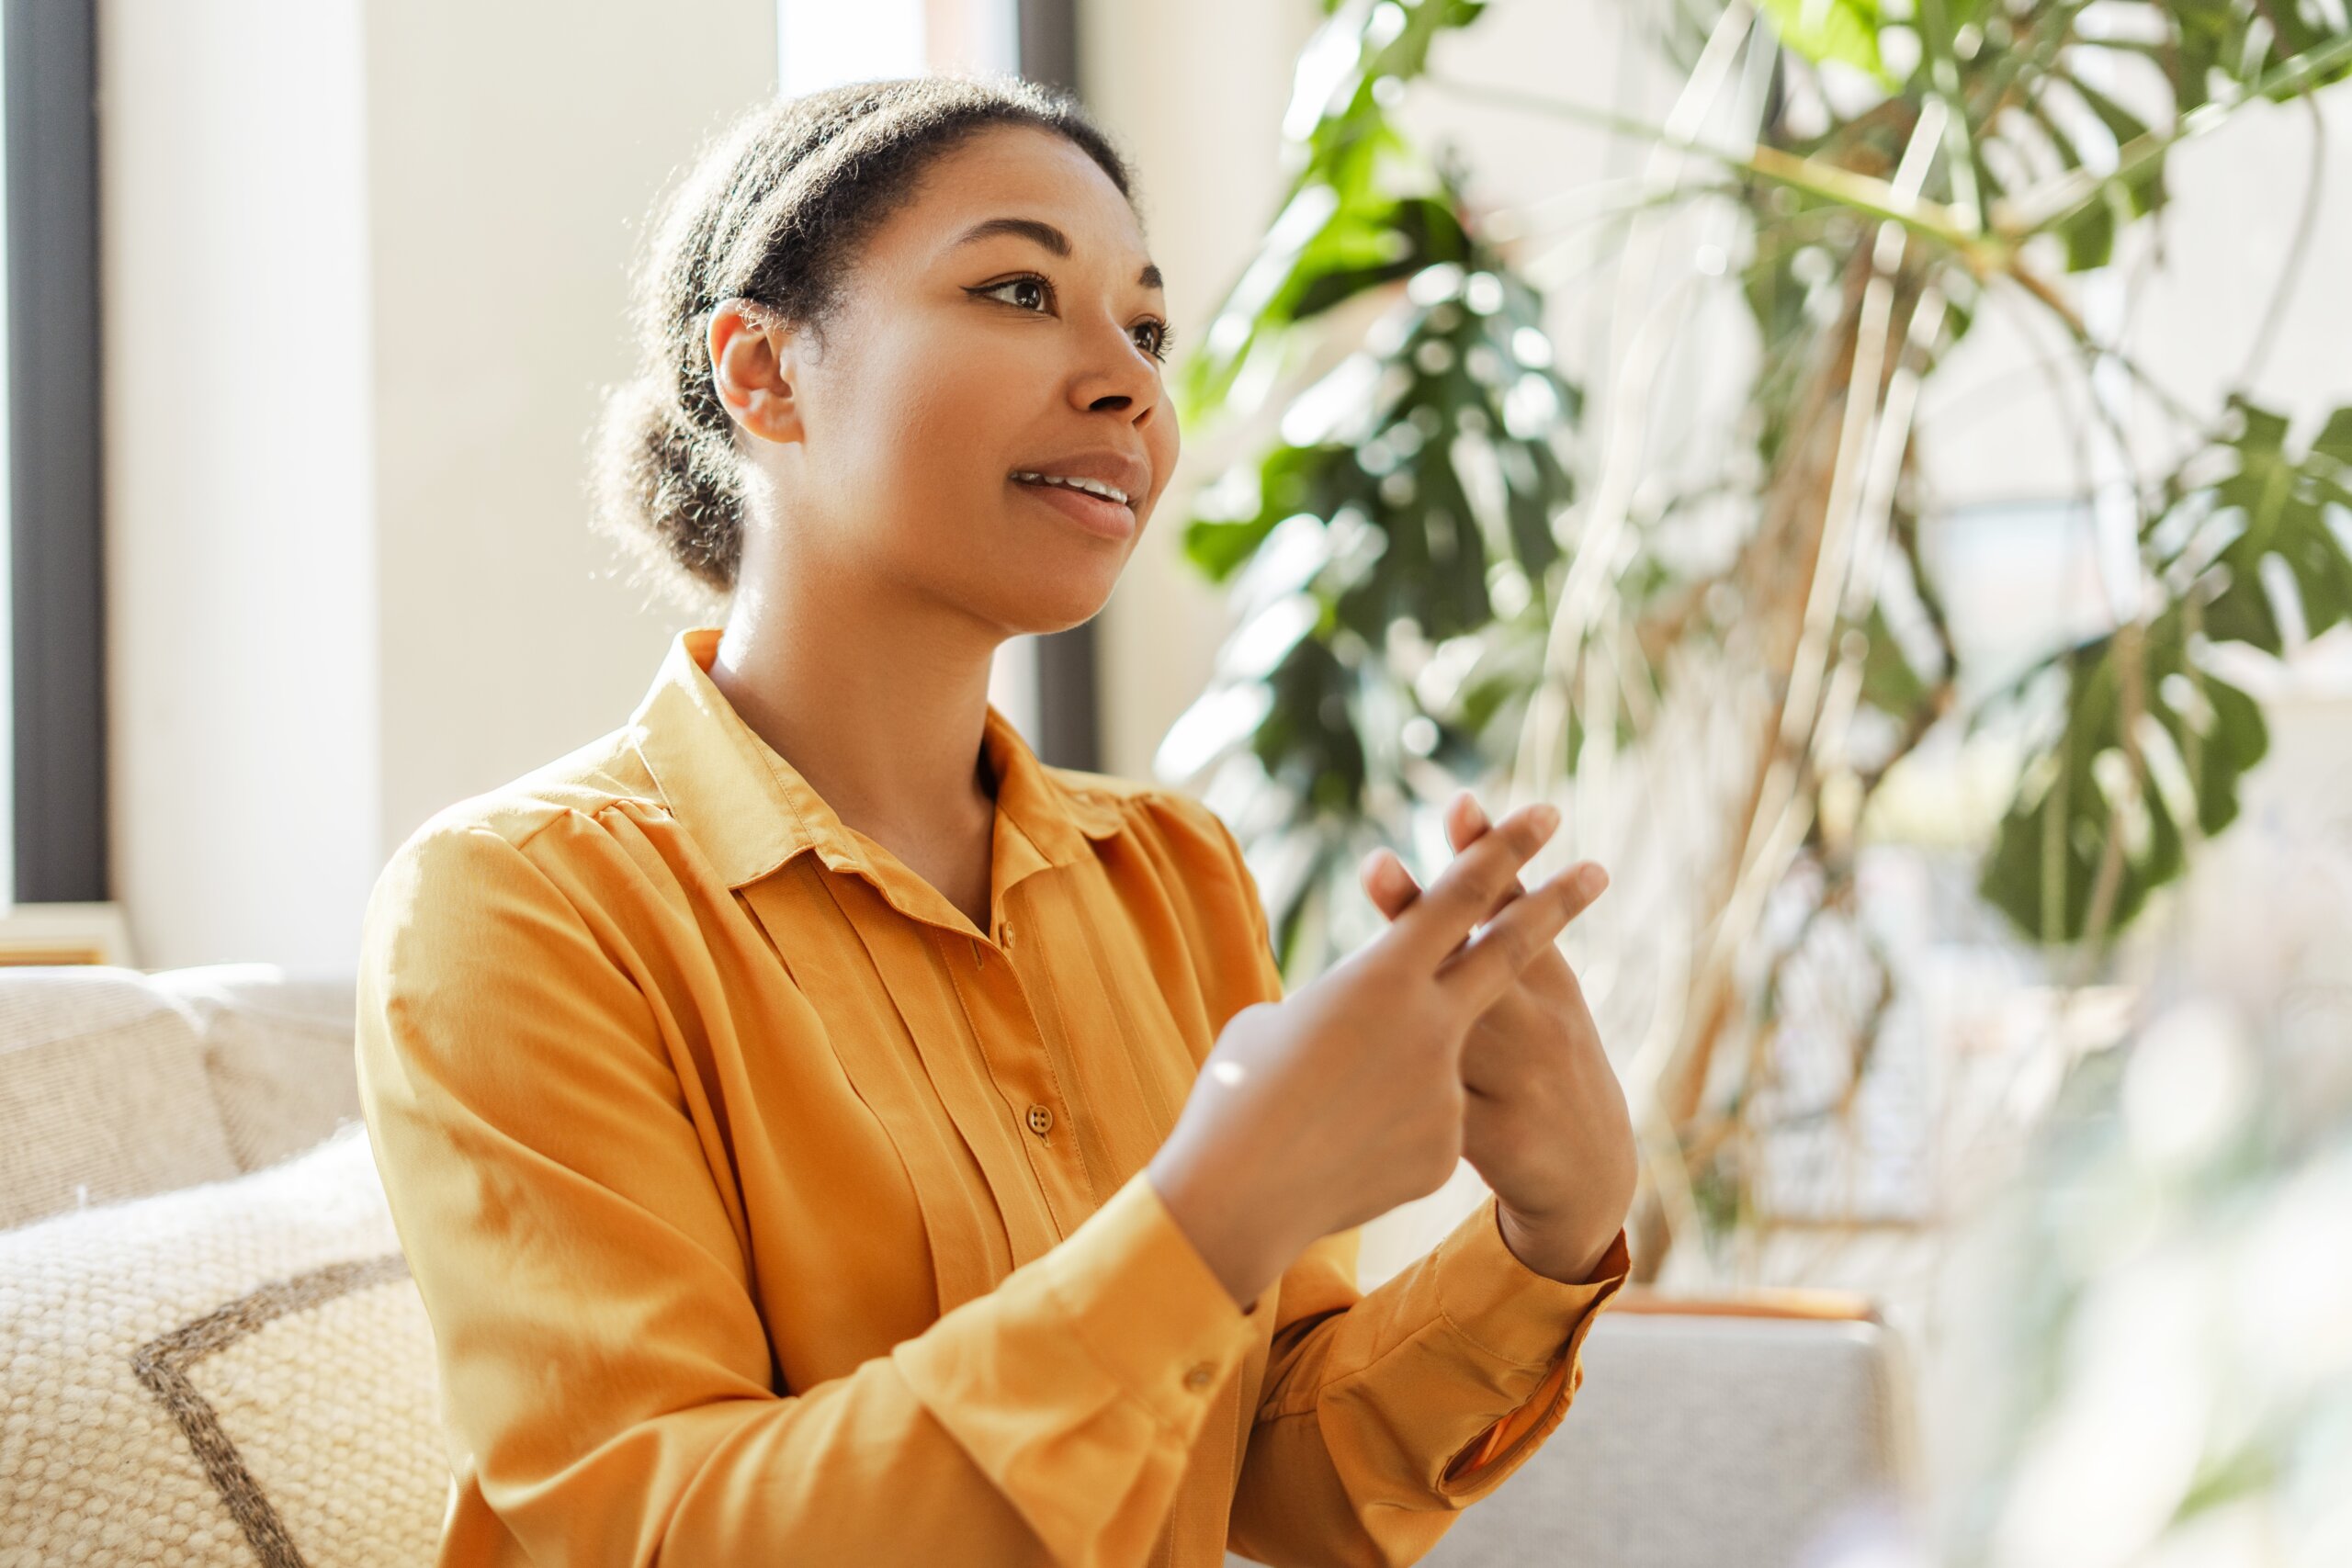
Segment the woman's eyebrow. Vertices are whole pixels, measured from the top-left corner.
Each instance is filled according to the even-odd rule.
[[[1071,254],[1072,247],[1068,236],[1054,225],[1037,220],[1012,217],[998,217],[980,221],[966,231],[955,243],[958,246],[999,234],[1007,234],[1027,239],[1058,257],[1067,258]]]
[[[1057,257],[1068,258],[1073,252],[1069,237],[1056,226],[1038,220],[1012,217],[999,217],[982,220],[967,229],[954,243],[958,246],[1000,234],[1025,238]],[[1138,275],[1137,282],[1145,288],[1163,288],[1163,276],[1156,265],[1147,264]]]

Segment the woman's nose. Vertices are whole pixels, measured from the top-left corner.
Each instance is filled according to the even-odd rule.
[[[1089,334],[1085,366],[1072,380],[1072,400],[1083,411],[1122,413],[1135,421],[1145,419],[1159,400],[1160,387],[1157,367],[1122,325],[1114,322]]]

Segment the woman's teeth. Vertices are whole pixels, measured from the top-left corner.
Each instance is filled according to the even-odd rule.
[[[1011,477],[1016,481],[1035,484],[1053,485],[1079,490],[1124,504],[1129,503],[1129,498],[1125,492],[1107,483],[1089,479],[1046,475],[1035,472],[1015,471]]]

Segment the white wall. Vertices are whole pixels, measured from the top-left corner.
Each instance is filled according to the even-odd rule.
[[[648,684],[680,616],[627,586],[608,543],[587,527],[586,444],[603,387],[629,372],[627,275],[653,198],[711,134],[773,91],[775,56],[774,0],[695,0],[649,6],[625,0],[481,4],[469,0],[401,0],[368,7],[367,37],[373,302],[383,790],[377,835],[386,852],[435,809],[511,778],[621,724]]]
[[[115,895],[128,908],[136,954],[159,964],[263,956],[306,964],[327,960],[340,937],[346,964],[356,912],[378,866],[381,818],[372,556],[375,528],[358,1],[106,0],[98,15],[108,732]]]
[[[774,0],[460,5],[449,0],[102,0],[99,17],[112,855],[141,965],[238,960],[347,968],[367,890],[390,849],[440,806],[512,777],[621,723],[649,682],[678,617],[623,585],[611,549],[586,528],[584,444],[601,385],[627,372],[627,276],[651,200],[710,131],[774,88]]]

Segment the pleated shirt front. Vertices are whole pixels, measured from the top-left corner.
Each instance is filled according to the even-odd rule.
[[[1182,793],[1044,764],[993,706],[983,740],[996,784],[988,931],[876,842],[849,826],[731,708],[707,674],[720,628],[682,632],[627,725],[519,780],[441,811],[399,848],[376,884],[365,918],[356,1049],[366,1119],[401,1243],[434,1328],[451,1484],[444,1565],[880,1563],[1216,1567],[1227,1546],[1270,1563],[1409,1562],[1516,1467],[1567,1413],[1585,1331],[1625,1276],[1622,1235],[1593,1283],[1564,1285],[1526,1269],[1502,1243],[1491,1196],[1430,1253],[1366,1294],[1356,1289],[1354,1231],[1319,1240],[1244,1313],[1193,1249],[1144,1175],[1227,1018],[1283,993],[1256,888],[1226,825]]]

